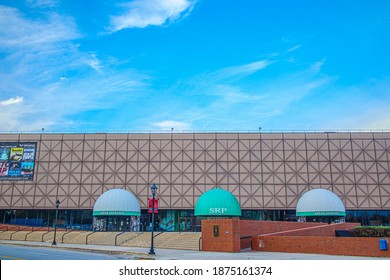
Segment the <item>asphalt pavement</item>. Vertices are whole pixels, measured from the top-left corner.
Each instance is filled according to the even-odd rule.
[[[93,254],[86,258],[93,260],[100,258],[102,254],[109,256],[115,256],[114,259],[145,259],[168,260],[361,260],[384,259],[382,258],[346,256],[325,255],[313,254],[289,253],[269,252],[247,251],[236,253],[212,252],[200,251],[165,249],[155,248],[155,255],[149,255],[149,248],[113,246],[76,244],[66,244],[58,243],[55,247],[51,243],[45,242],[15,241],[4,240],[0,240],[0,245],[17,246],[25,246],[38,248],[57,249],[61,249],[71,251],[98,253],[96,256]],[[2,250],[0,246],[0,255],[2,255]],[[14,258],[19,259],[10,255],[10,259]],[[70,257],[70,259],[75,259],[74,257]]]

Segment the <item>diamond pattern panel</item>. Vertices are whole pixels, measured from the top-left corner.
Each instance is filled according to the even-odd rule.
[[[390,159],[390,140],[380,139],[378,139],[374,141],[375,151],[376,159],[381,162],[388,162]]]
[[[263,200],[263,186],[261,185],[241,185],[240,188],[240,201],[239,201],[242,208],[259,209],[263,208],[264,205]]]
[[[20,209],[29,208],[33,207],[34,199],[34,187],[33,183],[29,182],[26,182],[26,183],[15,185],[13,192],[14,199],[12,203],[14,206]]]
[[[46,135],[36,138],[38,148],[34,182],[13,181],[0,181],[0,208],[39,209],[53,208],[57,197],[62,201],[61,206],[69,208],[91,209],[98,196],[107,189],[116,188],[125,188],[131,190],[145,208],[152,183],[158,184],[161,208],[192,209],[200,195],[212,188],[221,187],[230,191],[239,199],[243,209],[294,209],[298,198],[307,190],[313,188],[328,188],[339,194],[348,209],[390,209],[390,134],[386,133],[282,134],[277,133],[245,134],[209,134],[125,134]],[[20,139],[17,134],[13,139]]]
[[[195,204],[194,203],[193,198],[194,186],[192,185],[173,185],[172,188],[172,200],[171,198],[172,203],[171,207],[173,208],[180,209],[184,209],[193,208]]]
[[[263,189],[264,208],[270,209],[287,208],[286,195],[286,189],[284,185],[265,185],[264,184]]]

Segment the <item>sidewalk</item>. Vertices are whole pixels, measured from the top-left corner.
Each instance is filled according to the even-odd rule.
[[[39,247],[55,247],[63,249],[96,252],[116,254],[129,254],[134,256],[134,259],[145,259],[168,260],[363,260],[384,259],[382,258],[361,257],[349,256],[321,255],[315,254],[288,253],[268,252],[245,251],[238,253],[211,252],[201,251],[163,249],[155,248],[156,255],[148,255],[149,248],[112,246],[77,244],[65,244],[59,243],[55,246],[48,242],[13,241],[5,240],[0,240],[0,244]]]

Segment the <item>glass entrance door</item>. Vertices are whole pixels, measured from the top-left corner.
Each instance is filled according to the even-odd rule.
[[[179,220],[179,227],[180,231],[193,231],[193,218],[191,217],[180,217]]]

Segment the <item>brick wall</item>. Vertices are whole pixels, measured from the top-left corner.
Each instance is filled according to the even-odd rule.
[[[317,236],[257,236],[252,238],[252,249],[258,251],[278,252],[303,253],[337,255],[363,256],[378,257],[390,257],[390,250],[385,251],[379,250],[379,240],[382,238],[347,238],[339,237]]]
[[[221,219],[219,220],[202,220],[202,251],[227,252],[240,252],[240,228],[239,219]],[[219,236],[217,237],[214,236],[214,227],[215,225],[219,227]]]
[[[335,230],[349,230],[361,225],[358,223],[344,223],[336,224],[316,223],[284,222],[264,221],[242,220],[240,222],[240,229],[241,235],[258,235],[269,234],[276,235],[299,236],[335,236]]]
[[[281,222],[245,220],[241,220],[237,219],[226,219],[202,220],[202,250],[207,251],[234,252],[239,252],[241,248],[245,248],[250,247],[251,239],[246,239],[240,240],[240,237],[259,235],[268,235],[301,236],[335,236],[335,230],[349,230],[360,225],[358,224],[348,223],[336,224],[314,223]],[[215,238],[213,231],[214,226],[219,226],[219,236]]]

